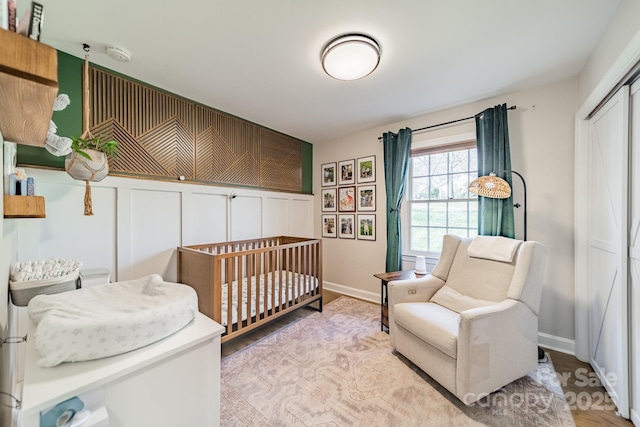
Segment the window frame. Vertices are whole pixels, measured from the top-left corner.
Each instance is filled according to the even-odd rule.
[[[413,173],[413,162],[412,160],[408,173],[404,199],[402,204],[401,219],[402,222],[403,256],[424,256],[428,258],[436,259],[440,257],[440,252],[432,251],[420,251],[411,249],[411,233],[412,229],[411,216],[411,205],[415,202],[411,199],[412,195]],[[446,151],[452,151],[456,151],[454,147],[453,150],[448,149],[446,146],[459,146],[463,143],[467,143],[471,141],[476,142],[476,132],[466,132],[443,138],[430,139],[426,139],[415,141],[412,145],[412,152],[419,152],[422,150],[435,150],[435,147],[442,148]],[[468,199],[443,199],[446,203],[459,201],[463,201],[467,202],[475,200],[477,204],[477,196],[471,194]],[[427,200],[417,202],[421,204],[426,204],[433,203]],[[447,175],[452,174],[448,166],[447,171]],[[468,231],[473,228],[467,228]]]

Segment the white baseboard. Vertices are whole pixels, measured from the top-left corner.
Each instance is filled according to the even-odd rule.
[[[538,342],[540,346],[546,348],[571,355],[575,355],[575,341],[565,338],[552,335],[540,332],[538,334]]]
[[[380,294],[376,292],[365,291],[332,282],[324,281],[323,282],[324,289],[352,297],[379,304],[380,302]],[[575,342],[576,341],[539,332],[538,335],[538,342],[540,346],[546,348],[575,356]]]
[[[380,304],[380,293],[365,291],[342,285],[326,281],[323,281],[323,285],[324,289],[367,301]]]
[[[630,414],[630,419],[635,426],[640,426],[640,414],[633,409],[631,409]]]

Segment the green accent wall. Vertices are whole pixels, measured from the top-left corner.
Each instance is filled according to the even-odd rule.
[[[58,127],[57,134],[63,136],[78,136],[82,134],[82,72],[84,60],[58,50],[58,76],[59,94],[67,94],[72,102],[64,110],[54,112],[52,119]],[[17,153],[17,162],[21,165],[43,166],[64,169],[64,157],[57,157],[52,155],[44,148],[18,144]],[[302,194],[312,194],[313,188],[313,147],[311,143],[301,142],[302,160]],[[98,67],[118,75],[122,75],[102,67]],[[140,81],[135,79],[131,80]]]
[[[302,193],[307,194],[312,194],[313,190],[313,145],[306,142],[302,142]]]

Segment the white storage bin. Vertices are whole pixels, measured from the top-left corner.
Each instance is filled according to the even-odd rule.
[[[30,300],[35,296],[41,294],[53,294],[77,289],[77,281],[79,274],[79,270],[65,276],[58,277],[51,279],[44,279],[19,282],[10,281],[9,285],[12,303],[17,306],[27,306]]]

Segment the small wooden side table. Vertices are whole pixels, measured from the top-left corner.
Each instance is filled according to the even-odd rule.
[[[381,279],[381,331],[384,331],[384,327],[389,328],[388,311],[388,305],[387,286],[389,281],[411,279],[425,276],[422,274],[416,274],[414,270],[405,270],[407,271],[402,271],[383,273],[374,274],[374,277]]]

